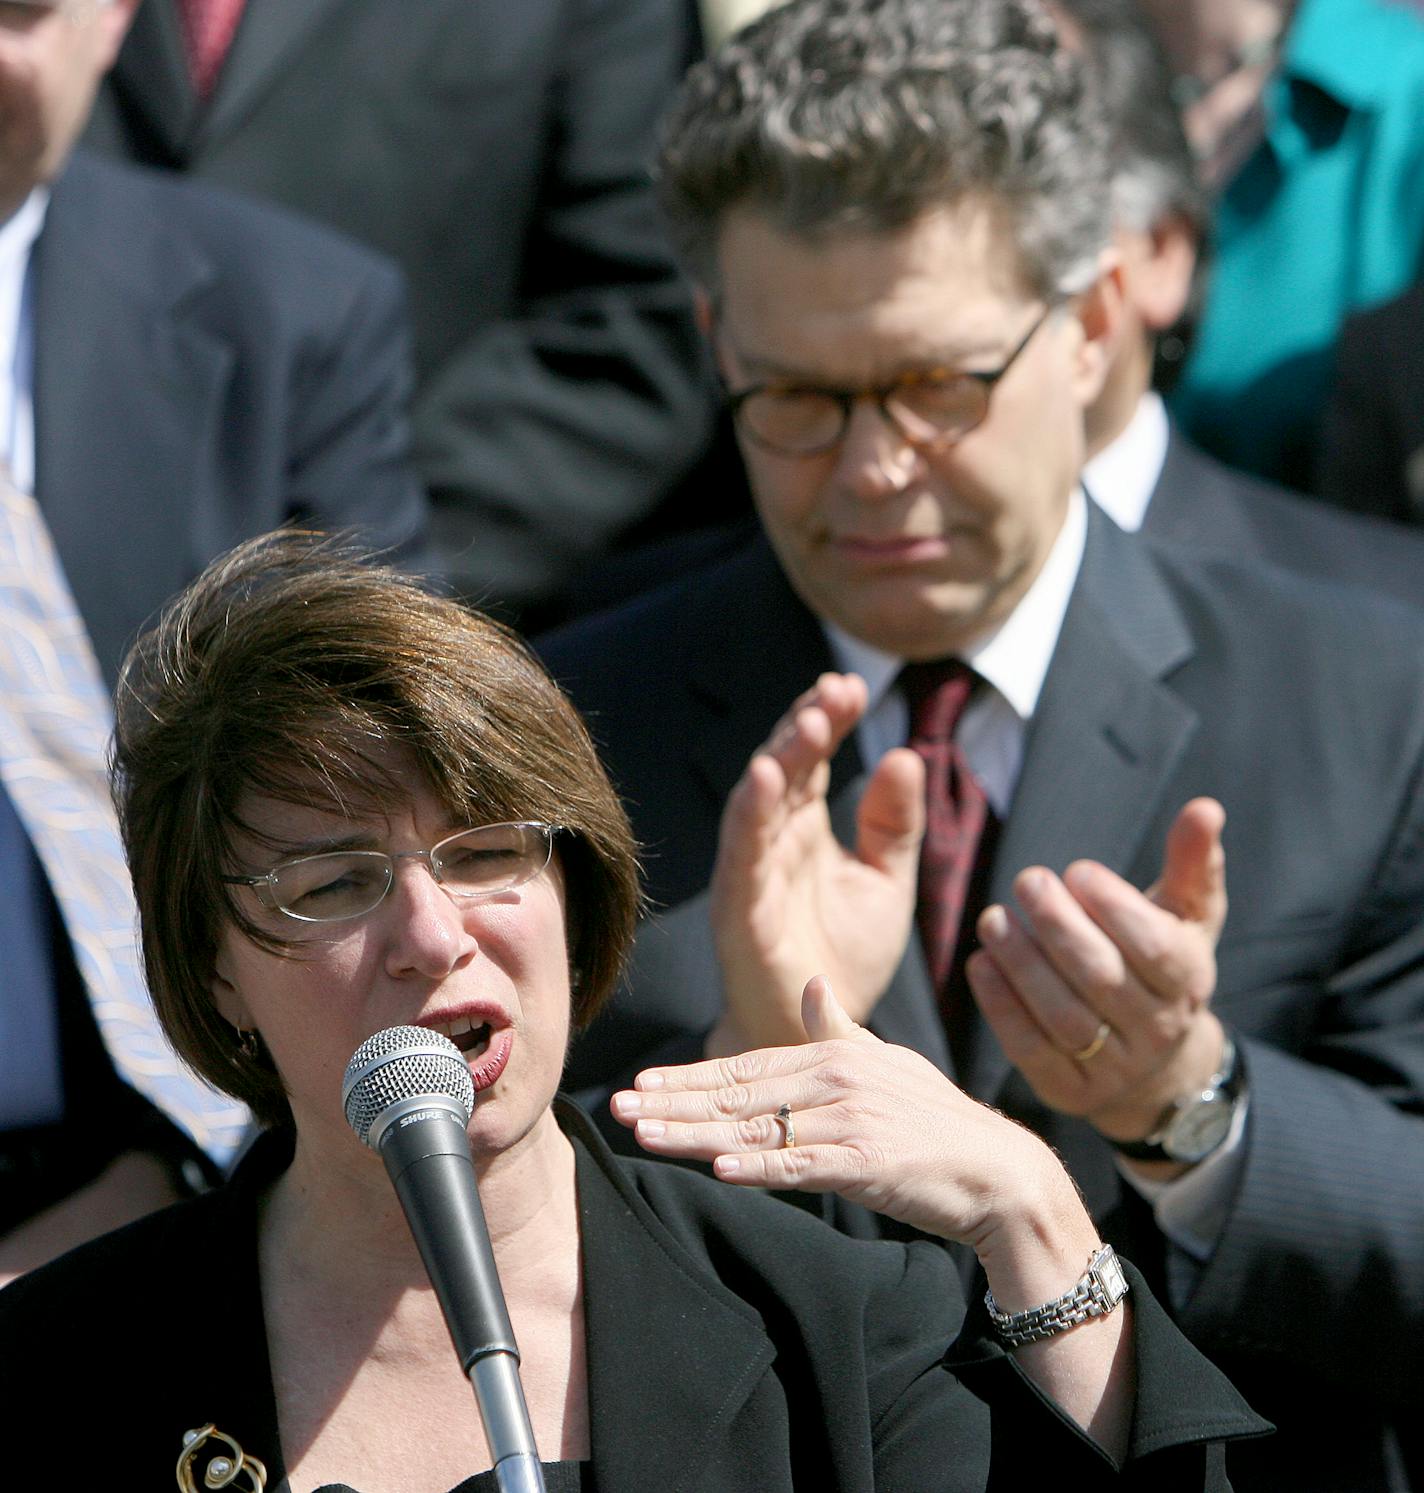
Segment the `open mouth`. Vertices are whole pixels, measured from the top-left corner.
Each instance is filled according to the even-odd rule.
[[[464,1055],[479,1057],[487,1051],[492,1033],[491,1025],[487,1022],[475,1023],[468,1018],[460,1017],[451,1022],[435,1025],[432,1029],[449,1038]]]

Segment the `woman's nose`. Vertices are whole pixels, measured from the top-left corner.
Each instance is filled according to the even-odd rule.
[[[428,864],[420,859],[397,859],[395,878],[383,909],[388,927],[388,966],[393,974],[417,974],[434,978],[446,975],[474,954],[479,945],[465,923],[469,903],[453,897],[435,878]]]

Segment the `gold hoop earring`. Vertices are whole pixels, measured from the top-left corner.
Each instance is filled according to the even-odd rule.
[[[255,1029],[237,1029],[238,1047],[241,1058],[249,1062],[256,1062],[259,1057],[259,1040]]]

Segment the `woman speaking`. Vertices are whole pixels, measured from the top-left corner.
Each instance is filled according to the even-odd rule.
[[[362,1042],[393,1025],[439,1032],[459,1048],[478,1098],[467,1131],[544,1476],[550,1490],[925,1490],[1107,1485],[1163,1489],[1225,1487],[1221,1442],[1266,1428],[1170,1324],[1134,1271],[1118,1269],[1054,1155],[1033,1135],[966,1097],[926,1061],[851,1024],[823,980],[810,979],[802,1007],[808,1043],[646,1074],[613,1107],[650,1151],[713,1161],[713,1176],[658,1160],[615,1160],[577,1109],[555,1098],[571,1027],[585,1025],[615,984],[639,906],[628,824],[577,716],[520,643],[493,623],[313,537],[286,534],[248,544],[209,568],[132,652],[119,689],[115,781],[153,998],[175,1049],[212,1084],[249,1104],[264,1129],[227,1185],[69,1254],[0,1292],[0,1451],[7,1487],[352,1489],[359,1493],[470,1493],[493,1486],[490,1449],[429,1279],[379,1159],[352,1136],[341,1106],[343,1069]],[[941,1245],[854,1242],[758,1188],[764,1182],[851,1194],[935,1237],[973,1246],[993,1300],[971,1306]]]

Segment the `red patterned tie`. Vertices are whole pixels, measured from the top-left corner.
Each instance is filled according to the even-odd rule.
[[[898,679],[910,708],[910,745],[926,763],[926,832],[921,853],[917,907],[917,920],[931,977],[942,1002],[951,1006],[962,925],[980,909],[969,906],[974,891],[976,859],[993,821],[983,790],[953,736],[978,677],[963,661],[949,659],[906,665]]]
[[[178,0],[186,53],[193,85],[200,99],[207,100],[212,92],[231,44],[246,0]]]

